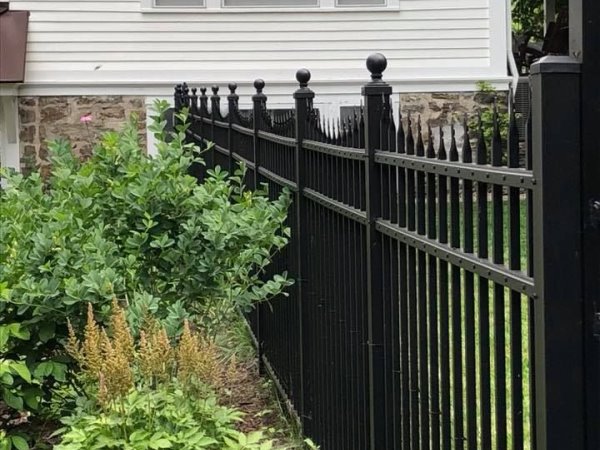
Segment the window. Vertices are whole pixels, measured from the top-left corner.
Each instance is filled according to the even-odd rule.
[[[145,0],[143,6],[147,7],[166,8],[186,8],[205,7],[205,0]]]
[[[264,11],[268,12],[282,10],[321,11],[325,10],[330,11],[341,9],[348,11],[363,11],[368,8],[398,11],[400,0],[140,0],[143,12],[194,12],[192,11],[216,12],[229,9],[233,10]]]
[[[314,6],[318,6],[319,2],[318,0],[223,0],[223,6],[228,7],[291,7]]]
[[[386,0],[337,0],[337,6],[343,7],[344,6],[382,6],[386,4]]]

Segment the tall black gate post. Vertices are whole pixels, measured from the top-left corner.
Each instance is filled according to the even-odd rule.
[[[575,59],[565,56],[548,56],[531,67],[533,135],[533,172],[537,182],[533,199],[534,275],[537,291],[535,301],[535,376],[536,448],[548,450],[583,449],[585,436],[584,411],[584,382],[581,271],[580,198],[581,194],[580,177],[581,164],[580,155],[580,65]]]
[[[301,68],[296,74],[296,78],[300,86],[293,96],[295,100],[295,131],[296,141],[295,164],[295,176],[297,187],[294,200],[296,217],[294,241],[295,239],[297,291],[298,306],[300,355],[300,398],[299,413],[303,424],[307,416],[305,410],[304,353],[304,335],[303,304],[306,281],[303,275],[303,268],[307,254],[306,249],[308,245],[305,201],[303,197],[304,184],[306,180],[306,173],[305,158],[303,152],[303,141],[305,137],[309,114],[312,108],[312,101],[316,95],[307,87],[311,77],[310,71]]]
[[[582,80],[581,101],[582,123],[582,196],[583,278],[583,293],[585,308],[585,343],[587,430],[587,449],[594,450],[600,448],[600,142],[598,128],[600,121],[600,2],[596,0],[569,0],[569,25],[570,53],[582,62]]]
[[[365,149],[367,158],[365,166],[365,175],[367,227],[367,246],[368,332],[369,356],[369,414],[371,450],[381,450],[389,448],[386,443],[386,425],[385,408],[386,400],[385,395],[384,314],[382,275],[382,245],[381,236],[376,229],[376,220],[381,217],[381,205],[380,198],[381,192],[379,171],[375,162],[375,151],[381,148],[380,129],[384,106],[384,102],[388,103],[393,88],[382,80],[382,74],[387,66],[387,60],[382,54],[376,53],[367,58],[367,67],[371,74],[372,81],[361,88],[365,106]]]

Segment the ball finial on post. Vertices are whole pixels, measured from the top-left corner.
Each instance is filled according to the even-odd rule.
[[[236,83],[232,82],[233,83],[229,83],[228,87],[230,91],[231,94],[235,94],[236,93],[237,85]]]
[[[311,78],[311,74],[309,70],[304,68],[297,70],[296,76],[296,80],[298,81],[301,88],[306,88]]]
[[[219,87],[220,86],[214,85],[213,85],[211,89],[212,89],[213,95],[218,95]]]
[[[265,86],[265,84],[264,80],[260,79],[256,79],[254,83],[254,86],[257,92],[258,93],[262,93],[263,90]]]
[[[368,56],[366,64],[368,69],[371,73],[371,77],[373,81],[381,81],[383,73],[387,67],[387,59],[383,54],[379,53],[375,53]]]

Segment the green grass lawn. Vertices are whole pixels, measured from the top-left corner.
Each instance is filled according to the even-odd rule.
[[[507,448],[512,449],[531,449],[532,424],[530,419],[531,407],[530,385],[531,381],[529,337],[532,331],[530,326],[531,320],[529,309],[530,298],[520,294],[515,299],[511,298],[511,291],[504,287],[504,331],[505,349],[504,361],[505,369],[505,381]],[[523,423],[523,442],[513,442],[511,416],[513,384],[511,373],[512,362],[510,352],[512,346],[511,319],[515,312],[520,314],[521,355],[522,377],[520,381],[523,392],[522,414],[521,419]],[[492,448],[496,448],[499,428],[495,418],[497,412],[496,393],[498,382],[495,372],[497,365],[497,359],[494,352],[497,341],[494,328],[497,313],[495,309],[494,284],[490,282],[488,299],[489,321],[490,386],[491,394],[489,401],[491,405]],[[475,276],[474,291],[474,312],[476,368],[477,430],[478,439],[477,447],[481,449],[481,425],[479,420],[482,410],[480,375],[481,338],[478,324],[481,320],[479,276]],[[466,395],[467,378],[465,373],[466,357],[465,307],[468,301],[465,291],[465,272],[461,270],[461,311],[462,373],[463,399],[451,399],[453,405],[457,400],[462,402],[465,415],[464,426],[465,431],[467,426],[466,415],[467,408]],[[525,199],[520,200],[520,227],[519,236],[522,268],[527,268],[528,263],[527,220],[527,204]],[[509,252],[508,201],[503,203],[503,226],[504,260],[508,262]],[[493,244],[492,224],[493,220],[491,200],[488,205],[489,254],[492,254]],[[452,328],[452,307],[449,307],[449,314],[451,353],[450,367],[452,368],[454,330]],[[474,247],[477,251],[477,205],[474,204]],[[461,242],[464,242],[463,217],[464,209],[461,204]],[[450,393],[457,379],[451,372]],[[475,448],[475,444],[466,443],[464,448]],[[451,419],[453,428],[455,419],[453,410],[451,410]],[[452,290],[451,282],[447,289]],[[442,285],[437,289],[444,289]]]

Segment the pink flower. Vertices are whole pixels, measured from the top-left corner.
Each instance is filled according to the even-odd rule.
[[[80,123],[88,123],[92,121],[92,116],[90,112],[89,114],[88,114],[81,116],[80,121]]]

